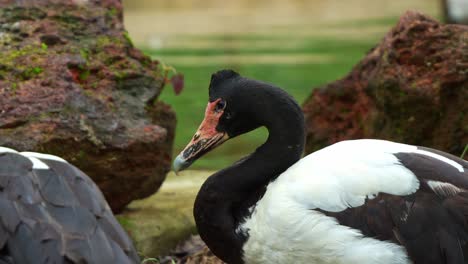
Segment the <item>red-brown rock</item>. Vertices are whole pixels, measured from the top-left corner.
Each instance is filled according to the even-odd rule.
[[[377,46],[372,49],[362,61],[358,63],[348,75],[342,79],[315,89],[303,105],[307,124],[307,142],[306,151],[311,152],[341,140],[364,138],[378,138],[431,147],[460,155],[468,141],[468,27],[459,25],[443,25],[434,20],[416,12],[407,12]]]
[[[134,47],[123,26],[122,19],[122,5],[120,0],[93,1],[89,0],[46,0],[24,1],[2,0],[0,4],[0,138],[0,145],[20,150],[38,151],[58,155],[68,160],[91,176],[102,190],[113,210],[119,211],[132,200],[145,197],[155,192],[162,183],[170,166],[175,124],[175,115],[169,106],[155,100],[162,89],[165,75],[157,61],[153,61]]]

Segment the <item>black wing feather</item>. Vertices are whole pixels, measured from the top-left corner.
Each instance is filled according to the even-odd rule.
[[[0,264],[21,263],[120,263],[139,263],[139,258],[128,236],[116,220],[102,194],[89,177],[75,167],[67,163],[53,160],[41,159],[50,169],[33,169],[33,164],[28,158],[16,153],[0,153]]]
[[[359,230],[366,236],[387,241],[392,241],[405,247],[412,261],[417,264],[449,264],[468,263],[468,165],[466,161],[449,154],[427,148],[419,148],[445,157],[460,165],[463,169],[461,171],[456,167],[441,160],[427,155],[416,153],[400,153],[394,154],[406,168],[413,172],[420,182],[420,188],[416,193],[406,196],[400,196],[380,193],[374,199],[367,199],[364,205],[335,213],[322,211],[326,215],[334,217],[342,224]],[[457,192],[438,193],[428,185],[429,180],[446,184],[447,188],[456,187]]]
[[[50,252],[42,252],[42,247],[41,243],[38,238],[34,236],[31,227],[24,223],[21,223],[15,232],[11,237],[8,242],[8,248],[10,253],[12,257],[16,263],[44,263],[44,257]]]
[[[3,226],[4,225],[0,224],[0,249],[5,247],[3,246],[5,246],[7,241],[8,241],[8,237],[7,232]],[[0,254],[1,256],[1,252]]]
[[[459,170],[453,166],[441,160],[427,155],[416,153],[397,153],[395,155],[404,166],[413,172],[420,181],[424,183],[430,180],[435,181],[452,184],[457,187],[468,190],[468,162],[453,155],[429,148],[425,148],[417,147],[419,149],[442,156],[456,163],[462,167],[463,171]]]
[[[21,221],[19,215],[15,206],[13,202],[5,198],[0,196],[0,212],[3,212],[0,216],[0,223],[2,224],[3,230],[10,233],[14,233],[14,232]]]
[[[97,216],[101,216],[106,211],[110,211],[110,210],[104,197],[101,192],[88,176],[81,171],[75,167],[65,163],[57,161],[49,160],[43,161],[54,171],[55,171],[57,175],[61,175],[73,192],[73,196],[77,199],[79,204],[86,208],[88,208]]]
[[[74,195],[68,184],[65,182],[64,178],[56,174],[54,170],[38,170],[34,171],[36,175],[39,180],[39,189],[43,199],[49,203],[56,206],[65,207],[75,206],[78,204]]]

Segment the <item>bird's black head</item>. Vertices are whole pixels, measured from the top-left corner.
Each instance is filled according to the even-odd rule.
[[[223,109],[217,124],[216,127],[216,131],[226,133],[229,138],[232,138],[255,129],[262,125],[260,120],[257,117],[257,111],[255,111],[256,102],[253,101],[260,96],[255,96],[257,87],[256,82],[242,77],[237,73],[231,70],[224,70],[216,72],[212,76],[209,91],[209,102],[215,102],[215,109]]]
[[[175,171],[185,169],[201,156],[229,139],[253,130],[261,126],[268,126],[268,122],[275,119],[274,113],[278,110],[273,108],[281,106],[281,100],[286,101],[300,112],[300,109],[292,98],[280,89],[269,84],[243,77],[234,71],[230,70],[222,70],[212,74],[209,90],[209,101],[205,113],[205,117],[191,141],[183,151],[179,155],[174,162],[174,167]]]

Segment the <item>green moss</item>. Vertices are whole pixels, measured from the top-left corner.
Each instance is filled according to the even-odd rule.
[[[0,45],[7,45],[11,43],[12,39],[12,38],[11,34],[5,32],[1,32],[3,33],[0,36]],[[1,18],[1,14],[0,16]]]
[[[127,47],[128,45],[132,45],[133,47],[133,44],[131,40],[127,35],[126,37],[124,32],[123,37],[111,36],[106,35],[104,36],[100,36],[95,40],[95,44],[96,52],[98,53],[102,52],[102,51],[104,47],[112,45],[118,47]],[[103,54],[106,55],[108,54]]]
[[[82,81],[86,81],[90,75],[90,71],[89,69],[85,69],[81,71],[80,70],[79,76],[79,80]]]
[[[116,8],[114,7],[112,7],[108,10],[107,15],[111,17],[112,17],[116,16],[118,12]]]
[[[87,62],[89,59],[89,50],[86,48],[82,48],[81,50],[80,48],[80,52],[79,50],[81,57],[83,57]]]
[[[44,70],[40,67],[33,67],[32,70],[33,73],[37,75],[38,74],[42,73],[43,71]]]
[[[43,69],[40,67],[29,67],[20,73],[20,78],[23,80],[27,80],[31,79],[35,77],[43,72]]]
[[[63,110],[59,113],[62,115],[71,115],[75,114],[77,110],[71,106],[70,105],[66,105],[61,109]]]
[[[86,96],[91,97],[93,97],[93,93],[89,90],[84,90],[83,92]]]
[[[35,62],[39,62],[40,55],[45,55],[46,53],[40,45],[29,45],[21,48],[17,50],[13,50],[13,49],[5,51],[0,58],[0,63],[2,70],[11,69],[16,69],[22,71],[29,70],[33,74],[35,73],[36,75],[42,72],[42,68],[35,66],[29,65],[25,65],[20,63],[16,63],[16,60],[26,56],[32,56],[32,55],[36,56]]]
[[[115,71],[112,73],[114,74],[115,78],[118,83],[121,82],[126,79],[127,74],[125,72]]]
[[[84,150],[80,150],[77,155],[77,158],[80,159],[84,159],[86,156],[86,154]]]
[[[11,84],[11,94],[14,95],[15,95],[18,89],[18,84],[14,82],[12,83]]]
[[[0,80],[4,80],[8,78],[7,77],[10,71],[9,67],[0,64]]]
[[[126,31],[124,31],[123,36],[133,48],[134,46],[134,44],[131,38],[130,37],[128,32]]]
[[[389,55],[387,50],[386,49],[383,53],[381,58],[383,59],[381,60],[387,64],[388,64],[388,61]]]
[[[65,12],[60,15],[57,15],[53,17],[56,20],[63,23],[74,25],[78,24],[82,22],[82,20],[80,17],[70,14],[70,12]]]
[[[111,44],[112,42],[111,38],[108,36],[99,36],[96,40],[96,45],[99,47],[103,47]]]
[[[48,47],[47,44],[43,43],[41,43],[41,46],[42,50],[47,51]]]
[[[12,7],[6,8],[3,11],[2,17],[7,21],[12,21],[29,20],[38,20],[42,19],[46,17],[46,13],[40,9],[35,7],[31,7],[27,8],[23,7],[16,6]]]
[[[95,11],[91,9],[89,10],[84,10],[83,7],[77,7],[73,9],[68,9],[59,4],[60,5],[56,5],[56,9],[61,11],[57,11],[55,15],[48,17],[54,20],[59,27],[67,32],[73,33],[74,36],[79,38],[81,41],[85,41],[90,30],[89,24],[87,22],[85,17],[92,17]]]

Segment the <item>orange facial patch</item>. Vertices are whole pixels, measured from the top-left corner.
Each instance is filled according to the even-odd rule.
[[[220,132],[216,131],[216,126],[218,125],[220,117],[222,116],[223,112],[223,111],[216,112],[215,108],[218,103],[222,99],[218,99],[214,101],[209,103],[208,104],[205,111],[205,117],[198,129],[192,141],[192,142],[197,140],[199,138],[209,138],[213,137]]]
[[[195,159],[200,156],[217,146],[221,144],[229,138],[226,133],[217,131],[216,128],[223,113],[223,109],[217,109],[217,105],[223,99],[218,99],[213,102],[207,104],[205,113],[205,117],[191,141],[182,152],[182,157],[187,160],[191,159]]]

